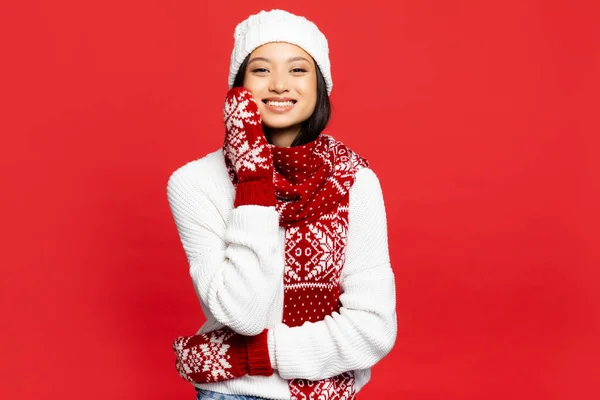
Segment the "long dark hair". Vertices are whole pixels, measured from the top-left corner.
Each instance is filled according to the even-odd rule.
[[[317,98],[314,111],[308,119],[303,122],[299,133],[291,145],[291,147],[303,145],[316,139],[325,128],[329,121],[331,114],[331,106],[327,92],[325,80],[318,66],[315,61],[317,82]],[[250,56],[247,56],[240,67],[233,83],[233,87],[238,87],[243,86],[246,69]],[[270,139],[268,133],[268,129],[265,129],[269,143]]]

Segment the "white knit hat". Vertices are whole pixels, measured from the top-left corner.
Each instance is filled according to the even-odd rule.
[[[300,47],[313,57],[325,79],[328,95],[331,93],[333,84],[331,77],[328,42],[325,37],[314,23],[301,16],[297,16],[285,11],[276,9],[269,11],[263,11],[251,16],[236,26],[234,33],[234,48],[231,56],[229,78],[228,77],[229,88],[232,88],[236,76],[241,65],[247,56],[256,48],[269,42],[284,42],[294,44]]]

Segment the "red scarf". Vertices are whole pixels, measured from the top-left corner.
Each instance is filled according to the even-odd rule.
[[[285,239],[284,306],[283,323],[291,327],[302,325],[306,321],[318,322],[334,312],[339,312],[340,280],[341,271],[344,265],[348,226],[349,190],[355,180],[355,174],[360,168],[368,166],[368,161],[353,152],[343,144],[330,136],[322,134],[313,141],[302,146],[283,148],[270,145],[274,167],[274,179],[277,201],[276,208],[280,215],[280,225],[286,228]],[[355,381],[353,372],[347,372],[334,377],[318,381],[311,381],[303,379],[291,379],[289,385],[292,399],[349,400],[355,398]],[[232,182],[236,182],[234,169],[228,168]]]

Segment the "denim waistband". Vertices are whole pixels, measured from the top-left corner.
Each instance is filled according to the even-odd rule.
[[[214,400],[269,400],[264,398],[255,396],[237,395],[228,394],[220,393],[204,389],[195,388],[197,395],[196,400],[209,400],[207,399]]]

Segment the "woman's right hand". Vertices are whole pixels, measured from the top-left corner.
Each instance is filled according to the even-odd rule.
[[[273,179],[273,164],[271,151],[265,136],[258,107],[252,96],[251,92],[241,87],[235,87],[230,90],[226,97],[224,107],[225,136],[223,149],[225,157],[234,168],[237,178],[236,196],[233,206],[248,205],[275,206],[276,200]]]
[[[226,133],[224,143],[224,151],[234,168],[239,182],[259,180],[272,180],[273,168],[272,156],[263,130],[261,117],[256,103],[250,91],[242,87],[234,87],[227,94],[224,106],[224,120]]]

